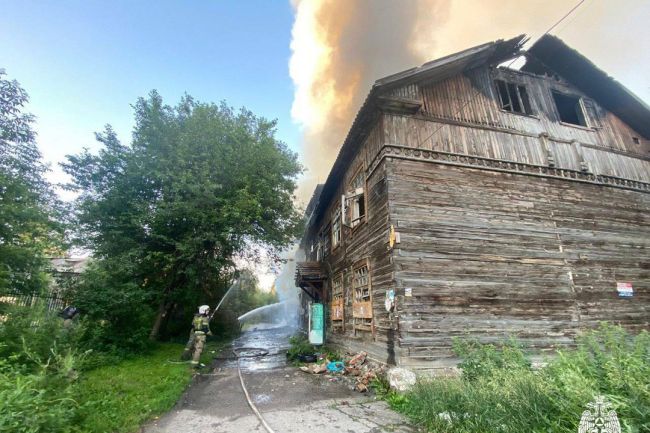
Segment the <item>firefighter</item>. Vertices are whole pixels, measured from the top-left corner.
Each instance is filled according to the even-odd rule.
[[[191,364],[197,368],[201,366],[199,359],[206,341],[206,336],[211,336],[212,334],[209,325],[209,317],[210,307],[207,305],[203,305],[198,308],[198,313],[194,316],[190,333],[190,337],[183,353],[182,358],[185,359],[192,358]]]

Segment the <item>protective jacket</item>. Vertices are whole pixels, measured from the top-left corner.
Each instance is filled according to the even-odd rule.
[[[210,333],[209,322],[209,317],[202,315],[198,314],[194,316],[192,324],[192,328],[195,334],[200,334],[198,335]]]

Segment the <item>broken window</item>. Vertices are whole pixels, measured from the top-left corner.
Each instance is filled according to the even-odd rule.
[[[332,250],[336,248],[340,244],[341,240],[341,212],[337,205],[332,221],[332,232],[331,236],[332,242],[331,241]]]
[[[351,227],[355,227],[365,220],[365,181],[363,168],[362,170],[361,168],[350,184],[349,192],[342,199],[344,203],[344,207],[345,225]]]
[[[329,222],[325,227],[320,233],[319,237],[321,241],[322,251],[322,257],[323,259],[328,256],[330,251],[331,245],[331,228]]]
[[[565,123],[587,127],[588,126],[582,103],[581,102],[581,97],[568,95],[556,92],[551,92],[559,115],[560,121]]]
[[[507,82],[500,80],[495,80],[501,106],[501,108],[507,111],[517,113],[531,115],[533,114],[528,94],[525,86]]]
[[[344,293],[343,274],[339,272],[332,281],[332,285],[330,309],[330,315],[331,325],[334,331],[344,331]]]
[[[316,251],[316,261],[321,261],[323,257],[323,247],[322,242],[323,241],[319,240]]]
[[[364,261],[353,268],[353,280],[352,284],[353,296],[353,318],[354,330],[367,331],[372,331],[372,322],[373,314],[372,307],[371,288],[368,261]]]

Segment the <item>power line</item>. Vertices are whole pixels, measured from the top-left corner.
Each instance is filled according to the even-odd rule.
[[[583,4],[587,0],[581,0],[566,13],[563,17],[558,20],[541,35],[537,38],[536,42],[543,37],[552,31],[555,27],[561,23]],[[476,99],[481,92],[479,90],[468,100],[454,113],[452,117],[456,117],[458,115],[471,103]],[[429,140],[439,131],[444,127],[449,125],[445,123],[440,126],[436,129],[428,136],[425,139],[418,142],[418,147],[423,143]],[[520,58],[520,56],[516,56],[511,62],[506,65],[506,68],[509,68],[514,62]]]

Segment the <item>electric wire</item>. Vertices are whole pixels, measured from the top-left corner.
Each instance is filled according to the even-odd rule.
[[[572,7],[565,15],[558,20],[552,25],[541,35],[537,38],[535,42],[536,42],[543,37],[552,31],[556,27],[561,23],[583,4],[587,0],[580,0],[577,4]],[[482,93],[478,91],[469,99],[454,113],[452,117],[456,117],[471,103]],[[424,139],[418,141],[418,147],[435,136],[435,134],[443,128],[449,124],[444,123],[436,129],[428,136]],[[511,62],[506,65],[506,68],[510,68],[509,67],[522,56],[518,55]]]

